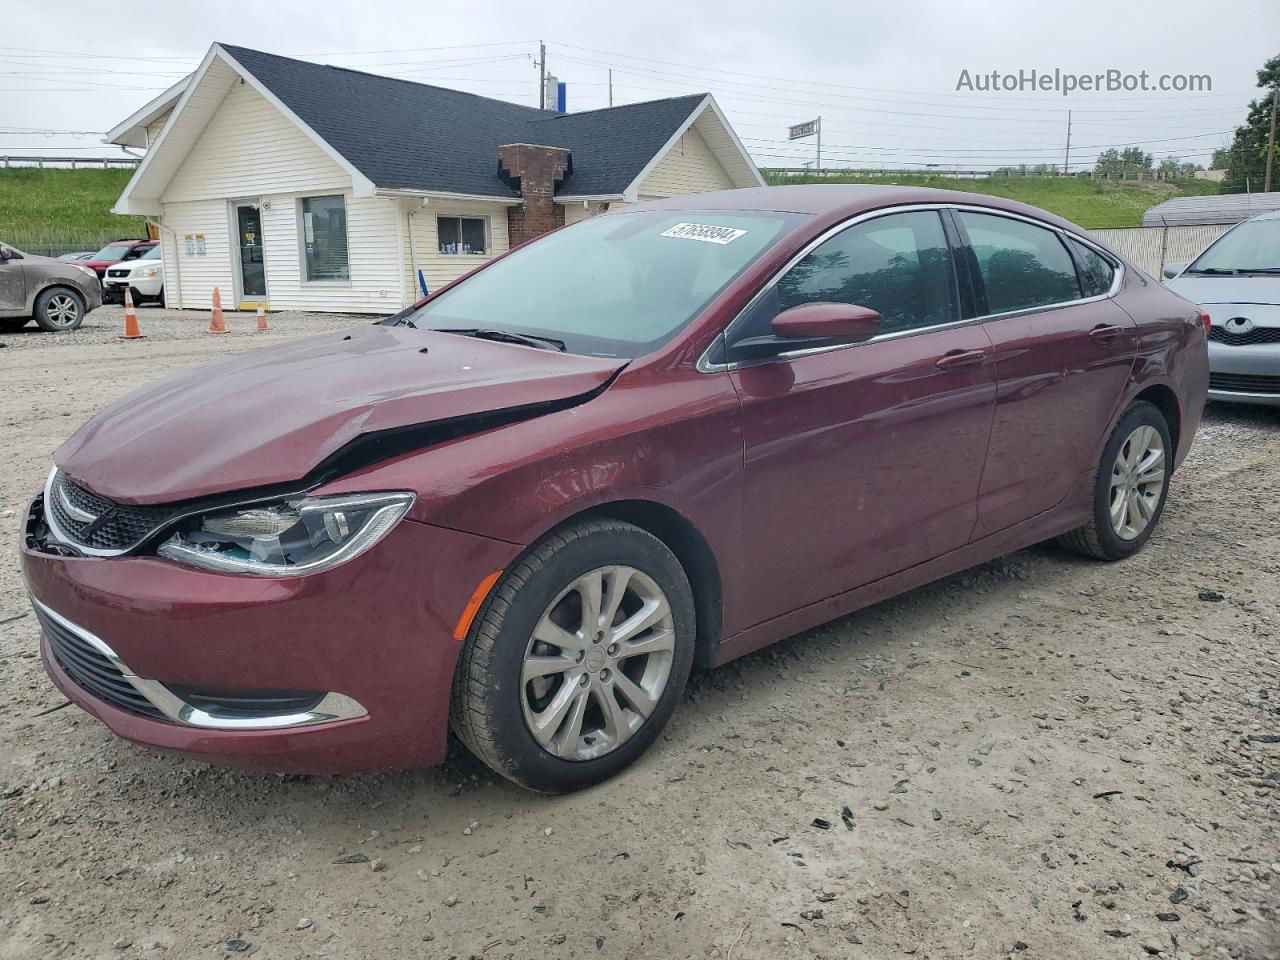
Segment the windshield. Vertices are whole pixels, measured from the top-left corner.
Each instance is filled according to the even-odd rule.
[[[1210,272],[1280,272],[1280,217],[1246,221],[1234,227],[1213,244],[1193,262],[1186,272],[1192,274]]]
[[[441,330],[494,331],[552,338],[574,353],[635,358],[656,349],[683,329],[715,295],[774,242],[807,218],[790,212],[684,211],[641,211],[591,218],[546,236],[508,256],[437,297],[408,317],[419,328]]]
[[[119,260],[124,259],[132,247],[122,244],[109,244],[103,248],[95,255],[94,259],[105,260]]]
[[[158,245],[149,248],[140,256],[136,259],[145,260],[159,259],[162,251]]]

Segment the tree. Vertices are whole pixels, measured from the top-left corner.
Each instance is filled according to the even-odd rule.
[[[1270,122],[1271,102],[1280,86],[1280,54],[1266,62],[1257,73],[1258,86],[1265,91],[1265,96],[1250,102],[1244,124],[1236,128],[1231,145],[1225,149],[1227,176],[1222,185],[1223,192],[1261,191],[1263,187]],[[1273,190],[1280,163],[1279,159],[1273,159]]]
[[[1197,163],[1185,162],[1173,157],[1166,157],[1157,168],[1157,172],[1165,177],[1190,178],[1194,177],[1196,171],[1205,169]]]
[[[1209,167],[1210,170],[1226,170],[1229,160],[1229,150],[1226,148],[1218,148],[1213,151]]]
[[[1099,154],[1095,167],[1095,173],[1103,175],[1118,176],[1132,176],[1152,170],[1154,158],[1139,147],[1133,146],[1119,150],[1110,147]]]

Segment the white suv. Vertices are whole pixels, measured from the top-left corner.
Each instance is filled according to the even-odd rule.
[[[156,245],[138,258],[109,266],[102,277],[103,298],[105,302],[123,303],[126,288],[131,290],[134,303],[139,304],[148,301],[154,301],[163,305],[164,301],[163,290],[164,276],[160,245]]]

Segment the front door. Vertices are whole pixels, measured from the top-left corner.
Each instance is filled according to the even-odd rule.
[[[971,246],[981,280],[979,295],[986,297],[982,312],[995,315],[982,324],[993,343],[998,391],[990,448],[979,495],[979,520],[974,537],[992,534],[1058,506],[1080,480],[1082,472],[1092,474],[1107,430],[1119,404],[1136,355],[1136,327],[1132,318],[1108,297],[1115,268],[1097,253],[1047,227],[993,214],[959,211],[955,214]]]
[[[761,361],[743,361],[732,374],[742,402],[745,446],[743,523],[752,623],[861,586],[967,544],[976,519],[977,493],[989,440],[995,393],[990,343],[981,325],[961,323],[954,266],[937,210],[889,214],[851,226],[808,253],[726,333],[730,362],[736,342],[767,335],[773,315],[794,305],[817,301],[856,303],[880,312],[882,331],[867,343],[827,346]]]
[[[267,294],[261,210],[255,201],[235,204],[234,214],[237,242],[238,306],[243,309],[252,309],[265,300]]]

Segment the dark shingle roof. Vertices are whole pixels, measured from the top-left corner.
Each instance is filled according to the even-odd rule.
[[[706,96],[701,94],[579,113],[559,114],[440,87],[292,59],[227,44],[218,44],[302,120],[378,187],[431,190],[493,196],[515,196],[510,186],[498,177],[497,146],[520,142],[566,147],[572,151],[573,171],[559,192],[565,195],[605,195],[622,193]]]

